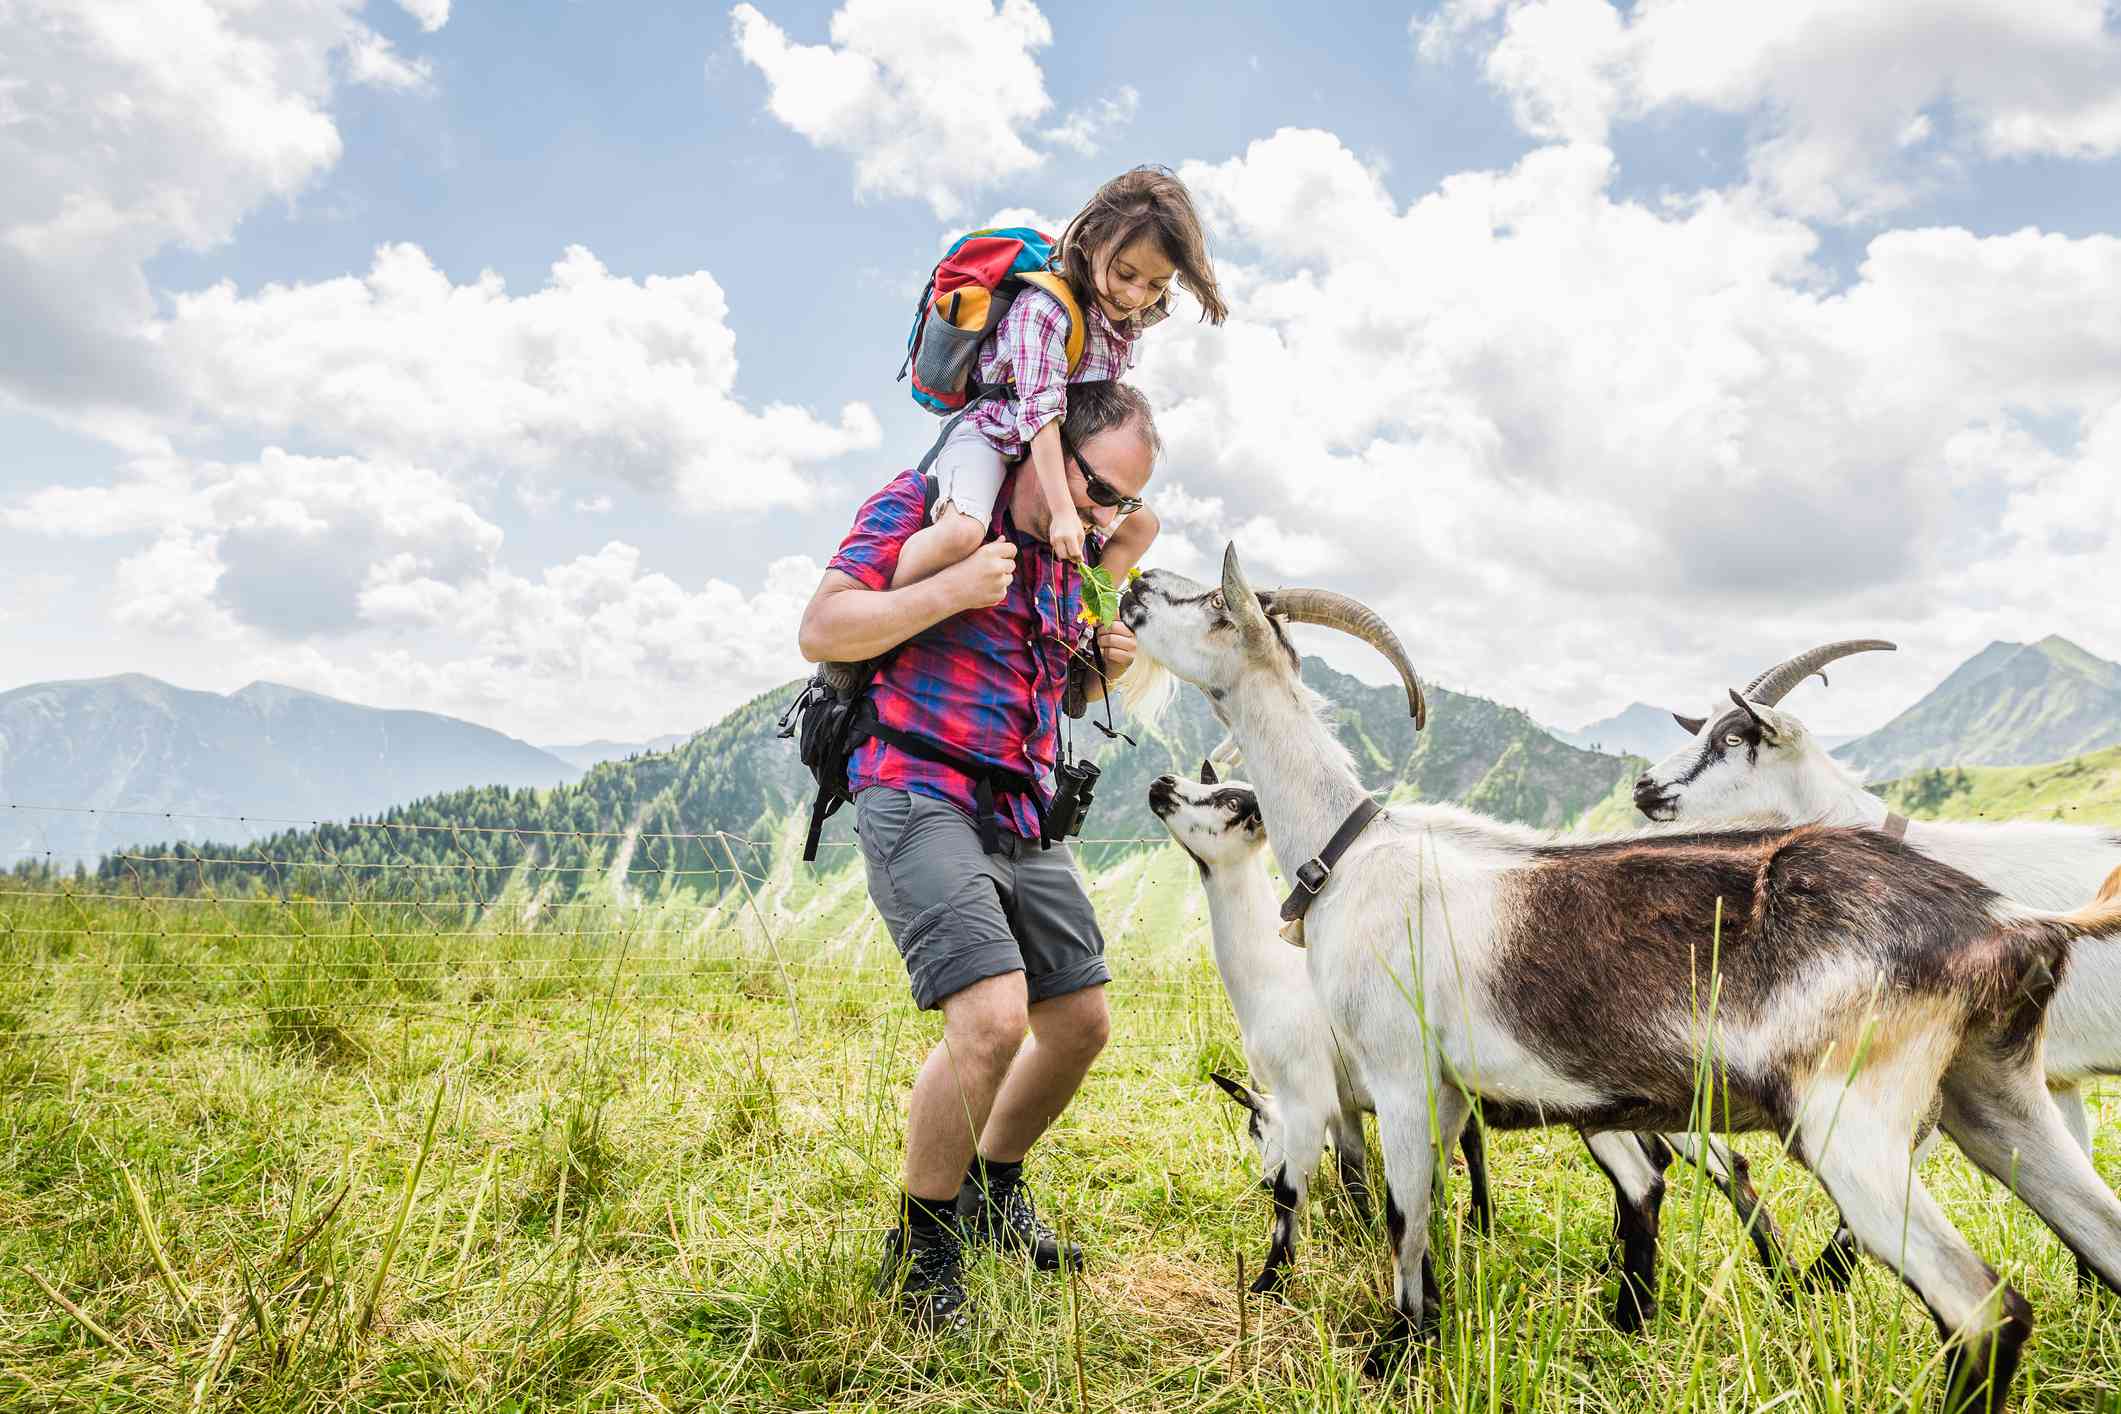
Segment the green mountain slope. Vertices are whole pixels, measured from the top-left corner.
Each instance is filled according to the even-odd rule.
[[[324,893],[357,882],[371,891],[492,900],[512,891],[555,901],[602,882],[651,897],[680,891],[712,898],[730,886],[732,859],[777,890],[808,894],[815,880],[797,884],[782,866],[794,848],[813,789],[790,744],[774,735],[777,715],[797,689],[793,684],[755,699],[676,749],[596,765],[577,782],[547,790],[465,789],[411,802],[355,824],[289,832],[236,847],[180,844],[128,853],[101,866],[107,880],[128,887],[153,877],[157,888]],[[1521,711],[1442,688],[1430,689],[1430,729],[1416,737],[1398,687],[1372,687],[1310,659],[1305,676],[1324,696],[1369,788],[1397,799],[1457,799],[1501,817],[1552,826],[1568,821],[1633,773],[1627,762],[1558,743]],[[1102,771],[1083,849],[1086,865],[1099,870],[1163,841],[1146,804],[1147,785],[1166,770],[1191,773],[1222,736],[1201,695],[1188,690],[1154,731],[1136,733],[1139,745],[1108,741],[1086,722],[1074,725],[1078,751],[1096,750]],[[851,810],[827,823],[825,862],[848,858]],[[738,838],[669,838],[719,831]],[[201,862],[233,857],[262,862],[228,864]]]
[[[1911,817],[1949,820],[2030,819],[2092,825],[2121,825],[2121,746],[2062,761],[2029,766],[1973,766],[1928,769],[1875,789],[1895,808]]]
[[[1839,748],[1835,754],[1874,780],[1891,780],[1936,766],[2024,765],[2065,760],[2121,743],[2121,665],[2109,662],[2060,637],[2051,636],[2031,645],[1997,642],[1964,663],[1928,695],[1880,729]]]

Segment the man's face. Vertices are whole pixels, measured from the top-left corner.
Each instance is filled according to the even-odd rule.
[[[1076,445],[1076,457],[1062,453],[1073,503],[1086,524],[1109,532],[1121,514],[1112,507],[1097,504],[1091,495],[1085,466],[1105,487],[1121,496],[1140,497],[1154,469],[1151,451],[1135,426],[1130,424],[1108,429]],[[1030,491],[1023,515],[1016,518],[1018,526],[1036,538],[1044,539],[1051,530],[1051,515],[1036,490],[1034,477],[1020,478],[1020,488]]]

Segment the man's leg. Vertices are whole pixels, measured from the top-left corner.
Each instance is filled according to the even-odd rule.
[[[1025,978],[1018,972],[985,978],[942,1000],[944,1036],[925,1061],[913,1088],[908,1117],[904,1177],[907,1194],[945,1206],[954,1201],[974,1151],[976,1137],[988,1129],[998,1093],[1012,1083],[1032,1048],[1023,1046],[1027,1023]],[[1028,1024],[1038,1026],[1035,1008]],[[1068,1093],[1081,1078],[1078,1071]]]
[[[992,1162],[1020,1163],[1033,1145],[1070,1102],[1108,1039],[1110,1022],[1104,986],[1100,985],[1032,1004],[1027,1010],[1031,1039],[1017,1051],[979,1135],[979,1155]]]

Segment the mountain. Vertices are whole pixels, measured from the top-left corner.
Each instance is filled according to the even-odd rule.
[[[1914,818],[1952,820],[2045,820],[2084,825],[2121,825],[2121,747],[2113,747],[2064,761],[2025,766],[1975,766],[1930,769],[1872,788],[1896,809]]]
[[[574,744],[545,746],[538,748],[582,770],[604,761],[621,760],[631,756],[667,751],[688,741],[692,733],[671,733],[638,742],[621,742],[604,739]]]
[[[1669,710],[1635,702],[1619,713],[1573,730],[1548,728],[1551,734],[1565,743],[1580,748],[1617,754],[1639,756],[1651,761],[1660,760],[1685,743],[1689,737],[1677,724]]]
[[[488,728],[432,713],[371,708],[263,681],[230,694],[185,690],[140,674],[39,684],[0,693],[0,801],[66,808],[66,813],[18,808],[0,812],[0,870],[23,858],[48,858],[65,867],[142,839],[196,838],[253,839],[272,821],[345,818],[470,782],[546,787],[575,779],[581,772],[560,759]],[[227,817],[226,822],[154,818],[158,812]]]
[[[752,875],[782,877],[815,789],[790,743],[775,736],[776,718],[800,686],[793,683],[755,699],[672,751],[597,764],[577,782],[548,791],[466,789],[409,802],[358,824],[288,832],[250,845],[248,857],[279,861],[276,888],[301,883],[294,861],[332,860],[347,868],[377,864],[377,887],[453,888],[490,899],[517,881],[536,879],[546,897],[563,896],[619,869],[637,894],[684,888],[712,894],[726,883],[733,854]],[[1398,799],[1456,799],[1507,819],[1559,826],[1608,794],[1636,765],[1557,742],[1521,711],[1440,688],[1429,689],[1430,727],[1416,737],[1400,687],[1372,687],[1307,658],[1305,678],[1324,695],[1367,786]],[[1078,754],[1094,752],[1101,768],[1082,852],[1089,867],[1102,868],[1164,838],[1145,804],[1149,782],[1166,770],[1192,774],[1222,735],[1201,695],[1188,689],[1152,732],[1118,720],[1140,743],[1109,742],[1087,721],[1071,725]],[[212,851],[178,846],[154,869],[160,888],[241,890],[275,883],[256,866],[202,866],[194,856]],[[842,809],[828,824],[823,839],[836,847],[851,842],[851,810]],[[850,856],[837,849],[820,858],[829,865]]]
[[[1841,747],[1834,754],[1874,780],[1888,780],[1936,767],[2058,762],[2121,743],[2121,665],[2101,659],[2066,639],[2052,635],[2033,644],[1994,642],[1956,669],[1933,691],[1881,728]]]

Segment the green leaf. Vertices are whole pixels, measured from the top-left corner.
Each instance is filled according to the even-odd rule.
[[[1085,565],[1081,568],[1083,608],[1100,624],[1109,624],[1117,621],[1119,593],[1111,576],[1100,567]]]

